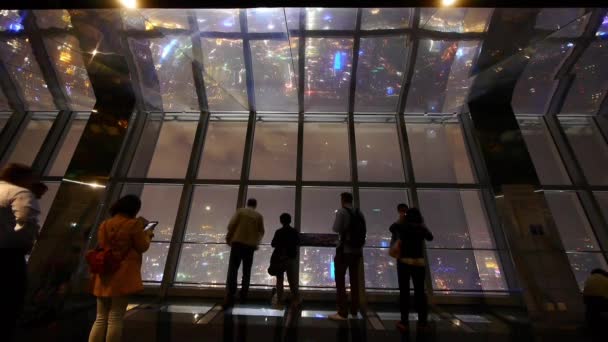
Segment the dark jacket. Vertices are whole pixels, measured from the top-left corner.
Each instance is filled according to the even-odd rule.
[[[424,247],[423,240],[432,241],[433,239],[433,235],[423,223],[409,222],[407,219],[403,222],[394,222],[389,229],[393,237],[393,241],[398,239],[402,241],[400,258],[411,258],[415,259],[420,258],[424,258]]]
[[[290,258],[295,258],[297,255],[297,250],[300,244],[299,234],[294,228],[287,226],[289,227],[282,227],[276,231],[271,244],[272,247],[275,248],[275,253],[279,256],[286,256]]]

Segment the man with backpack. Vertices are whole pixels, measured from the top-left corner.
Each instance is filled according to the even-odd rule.
[[[358,314],[360,302],[359,293],[360,265],[362,257],[362,249],[365,243],[366,235],[366,226],[364,216],[358,208],[353,208],[353,194],[344,192],[340,195],[341,203],[341,208],[336,212],[336,216],[333,227],[333,231],[339,234],[339,241],[334,259],[335,279],[337,291],[337,302],[338,312],[328,317],[329,319],[339,321],[347,320],[349,311],[347,305],[347,299],[345,279],[346,271],[349,270],[351,301],[350,312],[352,316],[356,318]]]

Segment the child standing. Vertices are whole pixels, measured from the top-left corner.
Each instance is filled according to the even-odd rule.
[[[282,306],[284,288],[284,274],[286,273],[292,297],[292,304],[298,305],[300,301],[299,296],[297,276],[299,269],[297,259],[297,253],[300,243],[299,234],[294,228],[290,226],[291,222],[291,216],[286,213],[280,214],[280,221],[283,227],[276,231],[271,244],[274,249],[270,262],[270,266],[268,270],[270,275],[276,276],[277,281],[276,285],[277,295],[276,303],[273,303],[277,308]]]

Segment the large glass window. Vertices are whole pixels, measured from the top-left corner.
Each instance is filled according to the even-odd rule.
[[[412,8],[363,8],[361,28],[363,30],[390,29],[396,29],[409,27],[413,10]]]
[[[32,52],[28,39],[20,38],[13,38],[5,40],[0,40],[0,58],[6,67],[11,77],[19,85],[27,109],[33,111],[55,110],[56,107],[47,85],[43,77],[38,64]]]
[[[605,220],[608,222],[608,192],[594,192],[594,194],[599,204],[603,214]]]
[[[461,33],[468,32],[482,32],[486,31],[493,11],[493,9],[485,8],[421,8],[419,27],[424,29],[447,32],[457,32]]]
[[[335,234],[332,230],[336,212],[341,207],[340,198],[340,194],[344,192],[352,192],[351,188],[336,188],[304,187],[302,190],[302,206],[301,233]]]
[[[224,243],[228,224],[236,209],[236,205],[238,194],[238,187],[232,186],[201,185],[195,187],[192,197],[187,224],[185,237],[185,241],[194,242],[203,242]]]
[[[292,218],[292,227],[294,226],[295,212],[295,187],[261,186],[250,186],[247,193],[247,197],[257,199],[258,203],[256,210],[263,216],[264,221],[265,233],[261,244],[270,244],[274,236],[275,231],[282,226],[279,218],[281,214],[286,213],[290,214]]]
[[[157,283],[162,281],[166,261],[170,245],[169,243],[152,242],[150,247],[142,256],[142,267],[141,272],[143,281]]]
[[[243,159],[245,139],[247,131],[247,121],[223,121],[212,118],[208,125],[203,149],[202,158],[199,167],[198,178],[207,179],[239,179],[241,174]]]
[[[306,30],[353,30],[355,27],[356,14],[357,10],[353,8],[306,8]]]
[[[195,9],[194,12],[196,16],[199,30],[203,32],[209,31],[230,32],[240,32],[239,9]]]
[[[350,172],[350,159],[348,147],[348,141],[347,126],[345,122],[305,122],[304,127],[303,168],[303,179],[307,181],[350,181],[351,177]]]
[[[406,112],[413,113],[447,113],[458,112],[460,108],[466,101],[471,84],[470,73],[472,67],[476,62],[480,46],[480,41],[464,41],[430,40],[425,39],[420,41],[411,87],[409,91],[406,106]]]
[[[358,177],[359,181],[368,182],[404,182],[404,173],[396,122],[390,122],[388,123],[360,123],[355,125]]]
[[[194,115],[184,115],[174,116],[166,113],[161,127],[147,172],[147,178],[185,178],[188,167],[192,147],[198,124],[198,114]],[[143,139],[137,152],[144,153],[151,153],[145,151],[149,146],[140,146],[146,143]],[[132,168],[132,172],[141,167],[138,163],[133,163]]]
[[[246,74],[243,59],[243,44],[242,40],[217,38],[219,39],[201,38],[203,53],[204,76],[207,98],[210,110],[219,111],[244,111],[249,109],[246,90]]]
[[[580,288],[582,289],[584,282],[593,268],[606,268],[606,261],[603,256],[599,245],[576,192],[570,191],[545,191],[545,197],[567,254],[573,271]]]
[[[357,81],[355,101],[355,112],[389,112],[394,113],[397,109],[397,105],[406,68],[406,58],[403,57],[407,55],[406,36],[398,37],[383,37],[361,38],[357,71]]]
[[[541,184],[548,184],[557,185],[570,184],[570,180],[551,136],[544,122],[543,117],[519,117],[518,121],[523,137]]]
[[[506,290],[506,284],[499,261],[494,250],[495,246],[489,227],[488,219],[482,204],[479,191],[473,190],[420,190],[418,193],[420,205],[426,224],[434,235],[434,240],[427,243],[430,269],[433,280],[433,287],[437,290],[480,290],[497,291]]]
[[[398,219],[397,205],[400,203],[409,203],[407,190],[401,189],[366,188],[360,188],[360,207],[365,217],[367,229],[367,233],[366,248],[371,247],[388,247],[391,239],[391,235],[389,231],[390,226]],[[376,260],[371,264],[381,264],[386,263],[385,257]],[[388,257],[388,251],[382,255]]]
[[[5,126],[8,122],[12,114],[13,113],[8,112],[4,113],[0,112],[0,134],[1,134]],[[1,93],[1,89],[0,91]]]
[[[255,180],[295,180],[296,176],[297,154],[297,139],[298,127],[297,118],[294,118],[295,122],[276,122],[258,121],[256,124],[250,172],[249,178]]]
[[[27,123],[24,129],[20,134],[18,138],[13,142],[14,146],[7,159],[6,158],[6,163],[19,163],[27,165],[32,165],[41,147],[51,128],[56,117],[56,113],[34,113]]]
[[[122,191],[122,195],[132,194],[139,195],[142,203],[141,209],[138,215],[143,217],[150,221],[159,221],[158,225],[155,229],[155,235],[153,241],[171,241],[182,191],[182,185],[154,184],[125,184]]]
[[[297,83],[296,74],[298,66],[298,62],[297,58],[298,54],[297,40],[293,40],[293,45],[287,40],[261,40],[250,42],[252,58],[252,63],[256,104],[256,111],[279,111],[298,112],[297,93]]]
[[[87,124],[90,114],[88,113],[84,113],[80,114],[76,114],[63,141],[60,146],[51,165],[49,170],[47,171],[47,175],[52,176],[63,176],[66,172],[71,161],[72,157]]]
[[[45,182],[48,188],[48,190],[44,196],[39,200],[40,210],[39,223],[41,227],[43,226],[49,213],[51,207],[55,197],[57,194],[60,184],[59,182]]]
[[[160,93],[162,97],[164,111],[200,111],[193,80],[192,71],[192,53],[191,48],[192,44],[190,36],[167,36],[162,38],[150,40],[149,47],[154,63],[154,69],[158,77],[158,82],[160,86]],[[142,79],[150,78],[150,75],[143,75]],[[159,96],[152,91],[151,96]]]
[[[586,177],[588,182],[593,185],[604,185],[608,184],[608,172],[606,172],[608,165],[608,144],[600,132],[591,118],[583,117],[568,118],[564,117],[560,117],[560,122],[563,128],[573,150],[576,158]]]
[[[442,123],[408,123],[406,127],[407,131],[415,178],[417,182],[432,183],[472,183],[475,181],[463,135],[462,128],[458,123],[448,122]]]
[[[299,278],[300,286],[307,287],[335,287],[335,278],[334,273],[335,269],[334,264],[335,248],[325,247],[302,247],[300,253],[300,269]]]
[[[585,9],[581,8],[543,8],[537,16],[535,28],[554,32],[550,37],[575,37],[580,36],[583,32],[587,21],[585,15]]]
[[[339,38],[307,38],[306,43],[305,55],[306,59],[305,92],[305,110],[308,112],[346,112],[347,110],[352,62],[353,39]]]

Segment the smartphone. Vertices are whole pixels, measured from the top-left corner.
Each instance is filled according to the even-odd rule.
[[[151,221],[145,226],[144,231],[153,230],[157,226],[159,222],[157,221]]]

